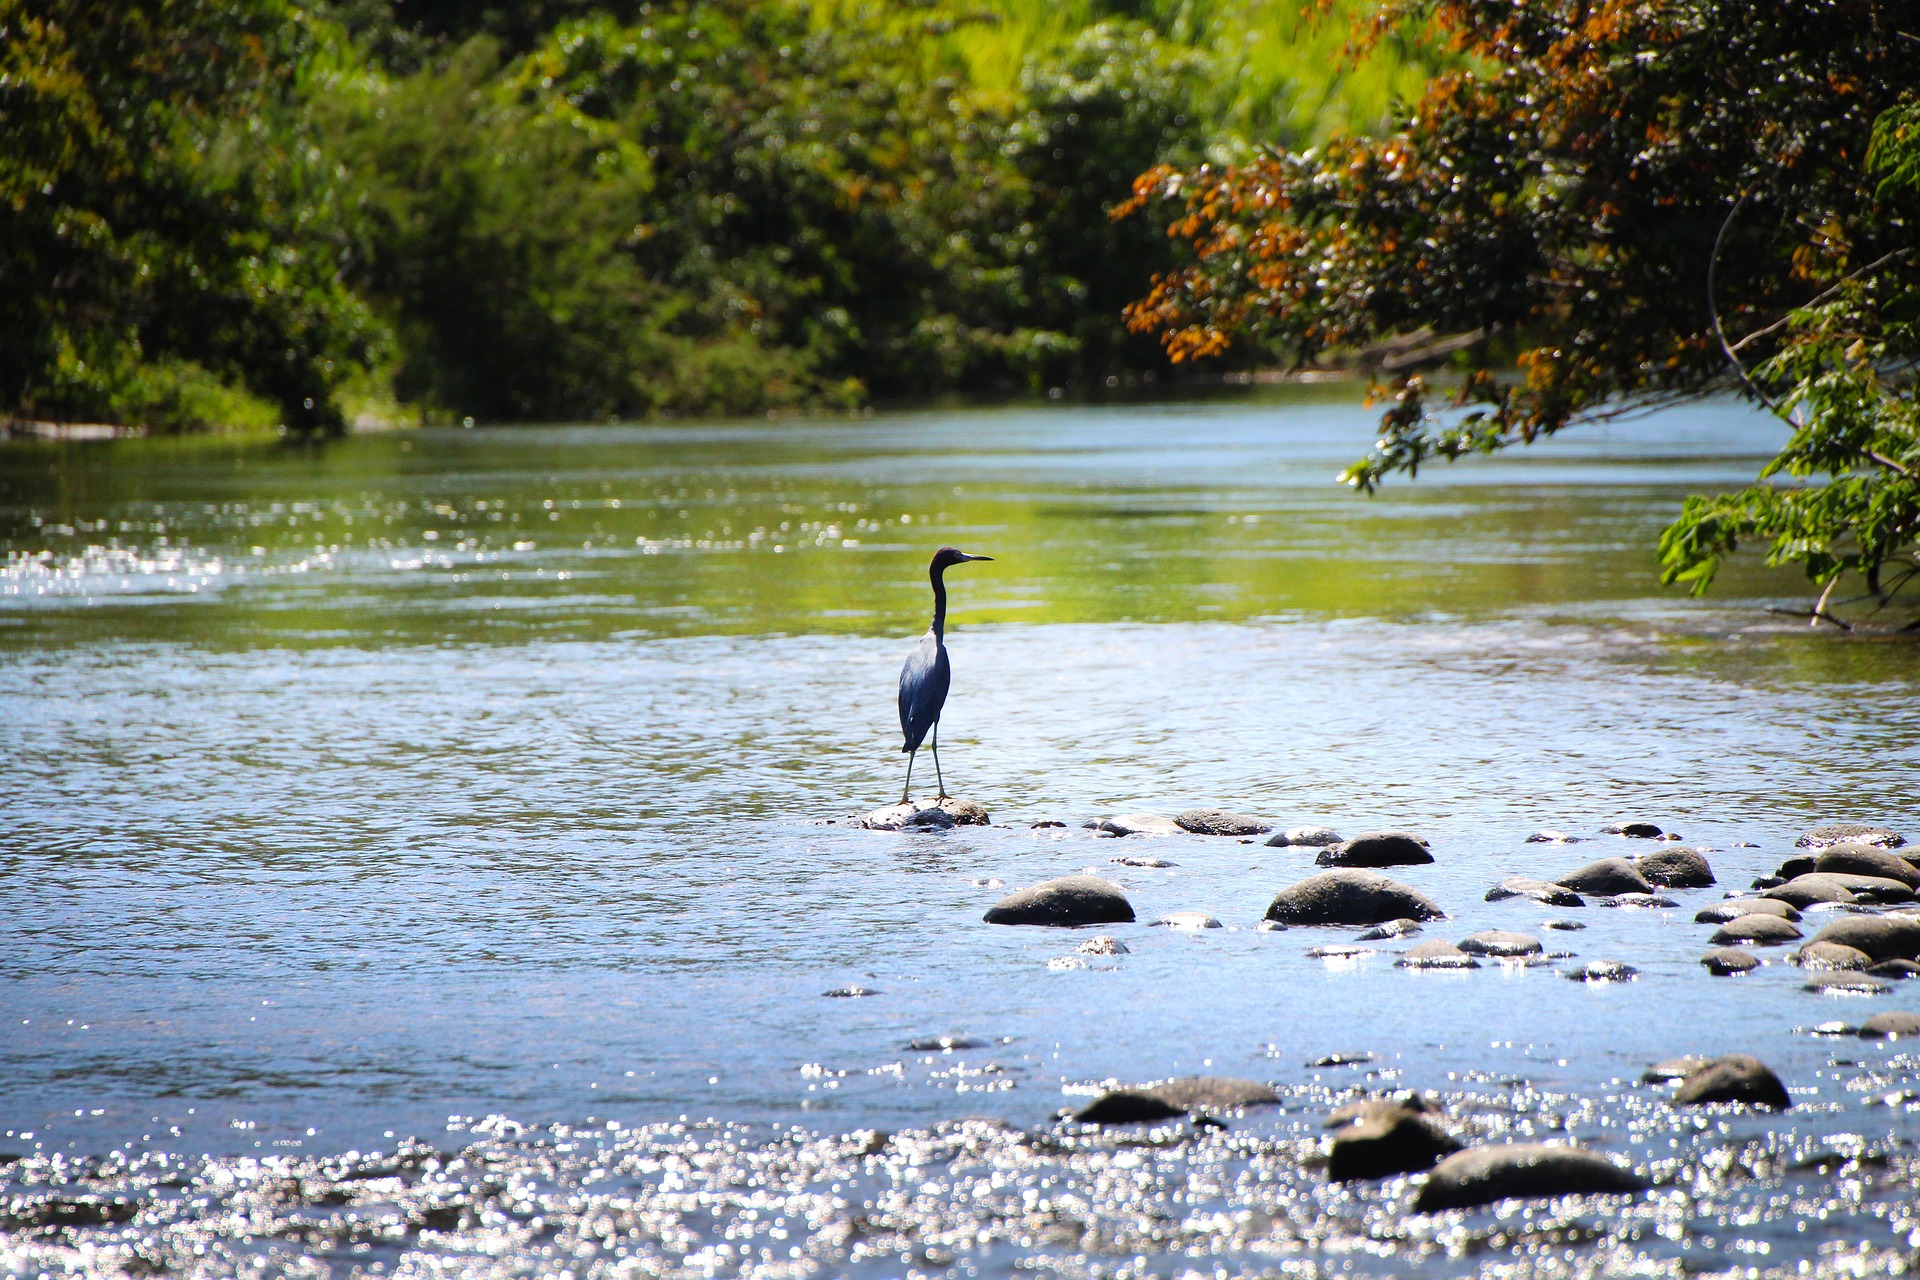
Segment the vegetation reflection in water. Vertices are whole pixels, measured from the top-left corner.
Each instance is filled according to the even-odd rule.
[[[1735,481],[1769,445],[1770,423],[1733,406],[1692,410],[1593,443],[1564,441],[1516,463],[1465,463],[1367,500],[1329,482],[1370,438],[1373,417],[1346,387],[1214,403],[933,413],[862,420],[424,432],[358,438],[309,450],[205,438],[23,448],[0,455],[0,538],[8,554],[0,595],[14,643],[117,636],[227,644],[422,643],[622,634],[911,633],[921,624],[924,555],[942,541],[997,549],[1003,563],[970,592],[963,623],[1233,620],[1296,614],[1399,617],[1634,598],[1655,594],[1652,541],[1689,487]],[[1797,582],[1746,567],[1720,594],[1797,593]]]

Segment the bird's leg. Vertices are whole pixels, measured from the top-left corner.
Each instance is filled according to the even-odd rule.
[[[903,805],[908,803],[913,765],[917,754],[917,747],[909,752],[909,765],[900,803]]]
[[[937,747],[938,729],[938,720],[936,719],[932,732],[932,749],[933,757],[936,767],[936,774],[938,785],[937,801],[949,798],[945,790],[943,777],[940,770]]]

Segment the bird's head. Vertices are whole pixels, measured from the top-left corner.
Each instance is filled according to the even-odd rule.
[[[981,555],[968,554],[954,547],[946,546],[941,548],[934,554],[930,567],[933,571],[938,572],[957,564],[976,561],[991,561],[992,557]]]

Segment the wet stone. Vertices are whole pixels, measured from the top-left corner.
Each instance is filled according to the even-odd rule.
[[[1773,1110],[1788,1110],[1792,1104],[1788,1091],[1775,1073],[1757,1058],[1744,1054],[1732,1054],[1712,1059],[1687,1075],[1676,1091],[1672,1102],[1677,1106],[1723,1103],[1742,1104]]]
[[[1682,889],[1710,887],[1716,883],[1710,864],[1700,851],[1687,848],[1670,848],[1634,859],[1632,865],[1653,886]]]
[[[1631,981],[1639,977],[1639,971],[1633,966],[1617,960],[1598,960],[1563,972],[1563,976],[1571,980],[1592,983],[1607,983]]]
[[[1820,848],[1843,843],[1856,843],[1885,848],[1897,848],[1906,844],[1904,837],[1885,827],[1853,823],[1837,823],[1815,827],[1797,840],[1795,845],[1808,848]]]
[[[867,813],[858,820],[860,826],[868,830],[891,831],[938,830],[950,829],[957,825],[954,816],[938,806],[920,806],[910,803],[891,806]]]
[[[1272,836],[1265,844],[1271,846],[1324,847],[1341,843],[1342,837],[1330,828],[1315,826],[1301,826],[1287,829]]]
[[[1833,881],[1855,895],[1856,902],[1891,904],[1911,902],[1915,895],[1913,887],[1898,879],[1839,871],[1817,871],[1807,878],[1817,877]]]
[[[1130,949],[1123,943],[1109,935],[1102,934],[1088,939],[1080,943],[1077,949],[1081,954],[1096,955],[1113,955],[1128,954]]]
[[[1868,1039],[1920,1036],[1920,1014],[1904,1011],[1881,1011],[1866,1018],[1858,1029],[1858,1035]]]
[[[1203,911],[1188,910],[1172,912],[1152,922],[1156,926],[1162,926],[1171,928],[1193,930],[1223,928],[1222,923],[1215,917]]]
[[[1069,876],[1043,882],[1008,895],[985,913],[983,921],[994,924],[1062,927],[1134,921],[1134,912],[1120,887],[1108,881],[1090,876]]]
[[[1718,945],[1739,944],[1766,946],[1780,945],[1800,939],[1803,935],[1800,929],[1792,922],[1770,914],[1755,914],[1740,917],[1723,925],[1711,935],[1710,941]]]
[[[1607,858],[1590,863],[1559,879],[1556,883],[1577,892],[1604,895],[1651,892],[1651,885],[1630,862],[1623,858]]]
[[[1427,842],[1421,837],[1400,830],[1367,833],[1323,850],[1315,859],[1317,865],[1335,867],[1377,867],[1426,864],[1434,861]]]
[[[1467,954],[1497,957],[1519,957],[1543,953],[1543,946],[1537,938],[1516,932],[1492,930],[1473,934],[1459,943],[1459,949]]]
[[[1279,1098],[1269,1083],[1251,1079],[1214,1076],[1190,1076],[1178,1078],[1152,1087],[1149,1091],[1155,1096],[1189,1111],[1217,1111],[1278,1104]]]
[[[990,815],[987,809],[977,801],[958,797],[948,796],[937,800],[934,807],[946,812],[958,826],[990,825]]]
[[[1376,954],[1375,949],[1349,944],[1330,944],[1310,948],[1305,953],[1309,958],[1339,960],[1357,959]]]
[[[1899,959],[1877,961],[1870,965],[1867,971],[1875,976],[1894,981],[1906,980],[1920,975],[1920,965],[1911,960]]]
[[[1101,1125],[1119,1125],[1151,1122],[1185,1116],[1186,1109],[1169,1102],[1146,1090],[1124,1089],[1104,1092],[1072,1117],[1081,1123]]]
[[[1390,921],[1373,927],[1358,935],[1358,939],[1362,941],[1382,940],[1413,935],[1422,932],[1422,925],[1409,917]]]
[[[1491,902],[1517,898],[1522,898],[1557,907],[1582,907],[1586,905],[1580,894],[1562,885],[1529,877],[1511,876],[1503,879],[1486,894],[1485,900]]]
[[[1831,903],[1848,904],[1856,901],[1856,895],[1833,874],[1807,873],[1793,878],[1782,884],[1765,889],[1762,896],[1785,902],[1803,910],[1817,903]]]
[[[1203,808],[1184,811],[1174,816],[1174,821],[1181,829],[1195,834],[1217,836],[1251,836],[1270,832],[1272,825],[1258,818],[1215,808]]]
[[[1700,923],[1725,923],[1753,914],[1772,915],[1795,923],[1801,919],[1800,912],[1790,904],[1769,898],[1731,898],[1698,911],[1693,919]]]
[[[1108,859],[1111,863],[1139,868],[1154,869],[1172,868],[1178,864],[1157,857],[1139,856],[1119,856]]]
[[[1654,839],[1661,837],[1664,833],[1660,827],[1650,822],[1630,820],[1608,824],[1601,828],[1602,833],[1634,838]]]
[[[1427,921],[1444,918],[1444,913],[1430,900],[1412,888],[1370,871],[1358,869],[1337,869],[1313,875],[1285,889],[1275,897],[1266,914],[1268,919],[1290,924],[1343,925],[1370,925],[1403,918]]]
[[[1065,828],[1066,823],[1060,820],[1044,819],[1030,823],[1030,830]]]
[[[1580,842],[1582,838],[1554,830],[1543,830],[1528,835],[1525,839],[1524,843],[1544,843],[1567,844]]]
[[[846,987],[832,989],[823,993],[826,998],[856,998],[876,996],[882,994],[880,991],[856,985],[851,985]]]
[[[1473,955],[1447,941],[1435,939],[1420,943],[1408,949],[1396,963],[1398,967],[1414,969],[1472,969],[1481,967]]]
[[[1182,828],[1171,818],[1151,813],[1130,813],[1101,819],[1096,825],[1098,830],[1114,835],[1170,836],[1182,834]]]
[[[905,1045],[906,1050],[912,1052],[934,1052],[947,1053],[980,1049],[992,1047],[993,1042],[982,1038],[959,1035],[940,1035],[915,1038]]]
[[[1650,893],[1630,893],[1612,895],[1598,899],[1600,905],[1611,908],[1626,909],[1653,909],[1674,908],[1679,905],[1675,900],[1661,895]]]
[[[1878,961],[1894,959],[1920,960],[1920,915],[1890,914],[1880,915],[1855,915],[1830,922],[1815,935],[1815,941],[1830,941],[1857,948]]]
[[[1900,881],[1910,888],[1920,887],[1920,869],[1900,855],[1878,847],[1859,843],[1848,842],[1830,846],[1822,850],[1815,860],[1814,871],[1850,873]]]
[[[1811,975],[1803,985],[1804,990],[1817,994],[1843,996],[1872,996],[1888,994],[1893,988],[1886,980],[1864,973],[1836,972],[1824,972]]]
[[[1551,919],[1544,922],[1542,927],[1550,930],[1563,931],[1577,931],[1586,929],[1588,925],[1579,921],[1560,919]]]
[[[1383,1178],[1430,1169],[1442,1158],[1460,1150],[1461,1144],[1450,1135],[1430,1112],[1394,1103],[1378,1103],[1367,1106],[1352,1122],[1337,1130],[1332,1140],[1326,1174],[1334,1182]]]
[[[1750,952],[1740,948],[1728,946],[1717,948],[1706,953],[1701,958],[1700,963],[1714,976],[1725,976],[1743,974],[1761,967],[1762,962]]]
[[[1305,1063],[1308,1068],[1329,1068],[1365,1065],[1375,1061],[1375,1055],[1369,1052],[1353,1053],[1335,1052]]]
[[[1793,961],[1805,970],[1852,971],[1866,971],[1873,962],[1871,957],[1857,948],[1829,941],[1812,941],[1801,948],[1793,955]]]
[[[1448,1157],[1435,1167],[1415,1197],[1413,1208],[1419,1212],[1475,1207],[1511,1199],[1538,1199],[1577,1194],[1633,1194],[1646,1190],[1649,1184],[1636,1173],[1601,1154],[1578,1148],[1530,1143],[1512,1143],[1476,1147]]]

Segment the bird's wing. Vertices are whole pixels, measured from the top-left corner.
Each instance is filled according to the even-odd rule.
[[[924,635],[909,656],[901,671],[899,698],[900,721],[905,742],[902,751],[911,751],[917,748],[940,715],[950,686],[950,667],[945,649],[931,631]]]

